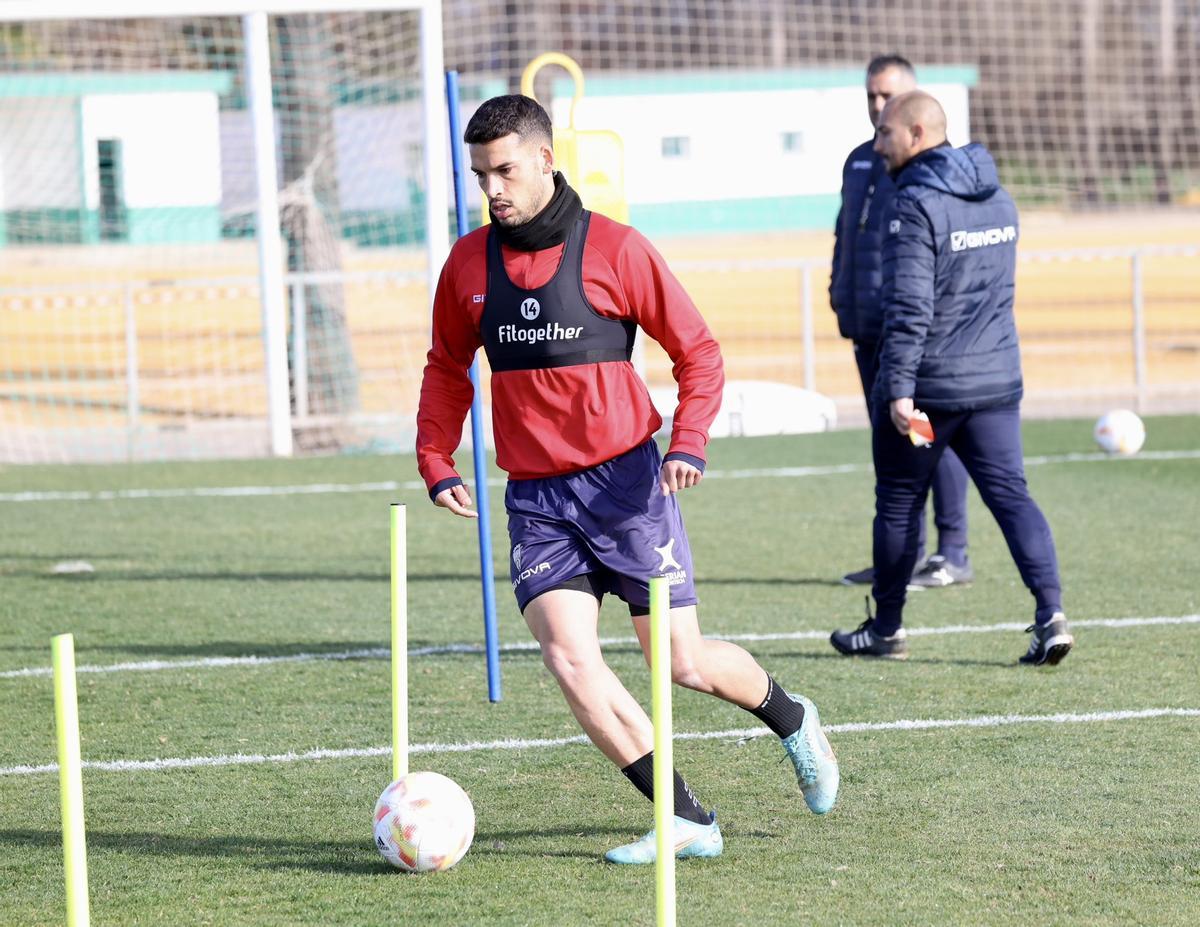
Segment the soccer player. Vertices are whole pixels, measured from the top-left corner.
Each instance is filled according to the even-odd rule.
[[[914,91],[892,98],[881,113],[874,147],[898,188],[886,221],[882,255],[884,324],[872,401],[876,504],[874,552],[876,614],[853,631],[834,631],[830,643],[842,654],[897,658],[908,656],[902,616],[908,578],[916,560],[921,513],[937,467],[949,447],[956,451],[1001,529],[1021,576],[1037,601],[1031,641],[1020,663],[1057,665],[1074,645],[1061,604],[1061,587],[1053,538],[1047,521],[1029,493],[1024,473],[1019,410],[1023,384],[1013,306],[1018,219],[1015,204],[999,183],[992,156],[978,143],[955,149],[946,142],[944,110],[931,95]],[[923,411],[933,432],[932,443],[909,439],[915,419]]]
[[[880,157],[873,149],[873,138],[852,150],[843,165],[842,202],[835,229],[830,295],[841,334],[853,342],[855,359],[869,407],[875,377],[877,345],[883,325],[881,259],[883,220],[897,191]],[[973,571],[967,556],[967,472],[952,449],[947,449],[936,469],[932,487],[934,518],[938,533],[937,551],[925,561],[925,518],[920,519],[917,564],[909,585],[918,588],[932,588],[973,581]],[[868,64],[866,79],[868,115],[874,128],[886,103],[895,96],[916,89],[916,74],[910,62],[897,54],[876,57]],[[846,574],[841,581],[848,585],[873,583],[873,566]]]
[[[518,94],[486,100],[469,122],[465,134],[473,172],[488,202],[492,223],[459,239],[446,261],[434,297],[432,343],[425,367],[418,412],[417,463],[434,502],[460,517],[475,518],[470,494],[452,462],[473,393],[467,369],[481,344],[491,365],[493,427],[498,465],[510,474],[505,496],[511,544],[511,577],[517,604],[568,704],[587,736],[647,798],[653,799],[653,726],[644,711],[602,659],[597,630],[600,599],[611,592],[627,602],[641,647],[649,658],[648,577],[665,575],[670,583],[672,672],[674,683],[725,699],[753,713],[781,738],[808,807],[817,814],[831,810],[838,790],[839,770],[811,700],[787,692],[737,644],[703,638],[698,625],[692,560],[675,493],[701,482],[708,427],[719,408],[724,379],[720,349],[694,305],[653,247],[635,230],[583,209],[579,197],[555,167],[550,118],[536,101]],[[660,343],[673,360],[679,395],[669,450],[663,458],[653,438],[662,423],[630,361],[636,326]],[[673,826],[677,857],[717,856],[724,845],[714,814],[706,810],[676,771]],[[606,853],[616,863],[654,863],[655,832]]]

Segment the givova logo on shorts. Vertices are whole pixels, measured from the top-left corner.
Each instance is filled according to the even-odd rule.
[[[544,561],[534,566],[521,571],[523,556],[523,548],[521,544],[516,544],[512,551],[512,559],[518,574],[512,582],[513,589],[520,585],[523,581],[533,576],[549,571],[551,567],[549,563]]]
[[[1002,228],[998,227],[979,231],[956,230],[950,233],[951,252],[956,252],[1009,242],[1016,240],[1017,235],[1015,226],[1009,225]]]

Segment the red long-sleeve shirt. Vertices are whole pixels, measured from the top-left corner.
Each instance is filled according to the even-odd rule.
[[[644,383],[629,362],[619,361],[554,368],[497,372],[492,375],[492,413],[497,462],[513,479],[537,478],[578,471],[616,457],[650,438],[662,424]],[[700,314],[655,248],[638,231],[593,213],[583,255],[583,289],[590,306],[601,316],[634,321],[670,355],[680,392],[669,450],[703,459],[709,427],[720,406],[724,377],[720,349]],[[473,395],[468,369],[481,343],[480,322],[486,291],[486,245],[488,230],[485,226],[458,240],[444,265],[434,298],[432,342],[423,376],[417,420],[417,465],[428,488],[457,475],[453,458]],[[502,247],[505,268],[512,283],[523,290],[542,286],[555,274],[564,245],[529,253]]]

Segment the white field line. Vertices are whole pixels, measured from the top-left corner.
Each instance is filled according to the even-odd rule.
[[[93,491],[30,491],[0,494],[0,503],[24,503],[74,501],[103,501],[181,498],[279,496],[321,494],[385,492],[423,492],[426,488],[422,481],[383,481],[348,484],[334,483],[299,484],[271,486],[192,487],[151,489],[147,488]],[[871,472],[871,463],[848,463],[832,465],[706,471],[704,479],[760,479],[794,478]],[[1024,461],[1026,467],[1068,463],[1161,461],[1200,459],[1200,449],[1170,451],[1144,451],[1132,457],[1115,457],[1102,453],[1080,453],[1027,457]],[[502,478],[488,479],[489,486],[503,487],[507,481]]]
[[[78,665],[77,674],[103,674],[123,672],[147,672],[198,668],[259,667],[277,664],[382,659],[390,659],[390,650],[384,646],[327,653],[304,653],[280,656],[246,656],[144,661],[97,665]],[[1071,628],[1134,628],[1151,626],[1200,624],[1200,614],[1193,615],[1071,620]],[[1009,622],[986,625],[955,625],[936,627],[907,627],[909,637],[1025,631],[1029,622]],[[828,630],[805,630],[792,632],[723,634],[706,634],[709,638],[729,641],[752,642],[827,640]],[[483,654],[484,646],[475,644],[453,643],[409,649],[409,657],[451,654]],[[41,666],[0,671],[0,679],[52,676],[52,667]],[[501,644],[500,653],[530,652],[539,649],[535,641]],[[617,646],[638,644],[637,637],[600,638],[601,646]]]
[[[993,715],[946,719],[917,719],[882,722],[853,722],[823,726],[826,731],[834,735],[881,731],[910,731],[957,728],[985,728],[1031,724],[1071,724],[1151,719],[1165,717],[1200,717],[1200,709],[1182,708],[1160,708],[1086,713],[1061,713],[1045,715]],[[114,772],[139,772],[191,768],[255,765],[383,756],[392,754],[391,747],[326,749],[278,754],[238,754],[203,757],[186,757],[139,760],[85,761],[81,765],[87,769]],[[541,750],[588,743],[584,734],[571,737],[548,739],[506,739],[457,743],[432,743],[410,745],[410,753],[468,753],[503,750]],[[745,740],[770,734],[769,728],[756,727],[718,731],[676,733],[674,740]],[[19,776],[58,772],[57,763],[38,766],[0,767],[0,777]]]

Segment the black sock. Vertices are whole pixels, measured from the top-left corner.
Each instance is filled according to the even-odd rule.
[[[710,822],[710,816],[700,804],[679,773],[674,770],[674,814],[696,823],[705,824]],[[653,775],[653,752],[650,752],[620,770],[642,794],[652,802],[654,798]]]
[[[768,673],[768,691],[762,703],[756,709],[746,709],[762,721],[780,738],[785,738],[801,728],[804,717],[804,710],[801,704],[792,700]]]

